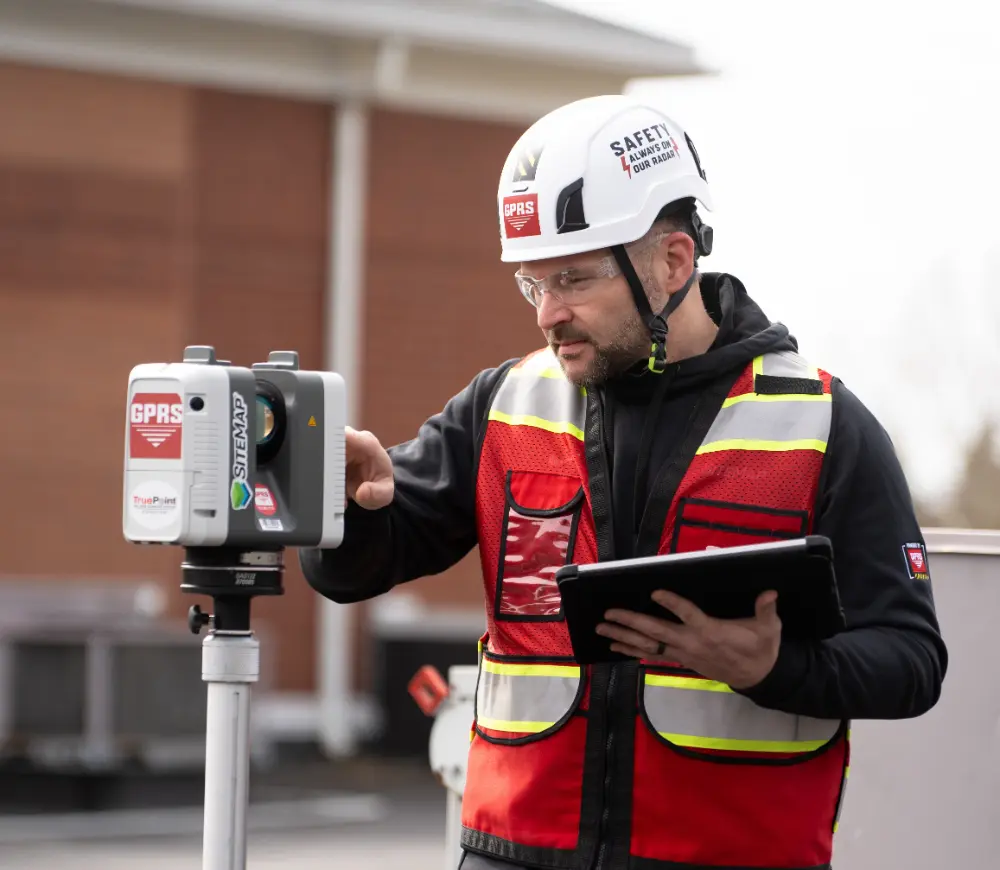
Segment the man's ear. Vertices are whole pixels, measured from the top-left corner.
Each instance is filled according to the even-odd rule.
[[[661,245],[661,250],[668,266],[668,281],[666,288],[669,293],[675,292],[681,288],[690,276],[695,265],[695,244],[693,239],[685,232],[675,231],[663,238]]]
[[[670,232],[662,238],[654,256],[652,266],[658,290],[666,297],[681,289],[691,274],[694,267],[695,244],[692,238],[685,233],[679,231]]]

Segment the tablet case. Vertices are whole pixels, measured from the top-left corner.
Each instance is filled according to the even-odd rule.
[[[824,536],[809,536],[792,540],[582,565],[568,564],[555,573],[575,659],[582,664],[629,660],[628,656],[610,651],[611,640],[595,633],[596,626],[604,620],[604,613],[611,608],[626,609],[677,622],[676,616],[650,599],[654,589],[667,589],[693,602],[708,615],[718,618],[753,617],[757,595],[772,588],[778,592],[777,610],[785,637],[818,641],[832,636],[846,627],[836,583],[831,541]]]

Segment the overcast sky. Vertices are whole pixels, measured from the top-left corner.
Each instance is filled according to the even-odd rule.
[[[1000,221],[994,215],[1000,199],[1000,16],[990,3],[955,0],[945,3],[857,0],[826,4],[764,0],[661,0],[633,4],[620,0],[549,0],[555,3],[693,45],[702,64],[720,73],[710,78],[639,83],[632,89],[654,98],[693,138],[714,191],[716,246],[704,268],[737,274],[772,319],[786,323],[811,361],[839,375],[878,416],[893,437],[915,492],[922,497],[944,491],[954,481],[964,447],[986,418],[1000,420],[1000,278]]]

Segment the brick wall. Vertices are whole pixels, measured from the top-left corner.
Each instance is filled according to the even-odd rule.
[[[298,348],[306,368],[322,365],[321,320],[326,267],[329,107],[114,77],[0,64],[0,296],[0,340],[6,357],[0,368],[0,387],[7,398],[0,466],[0,576],[154,578],[168,592],[171,614],[180,618],[199,599],[180,593],[179,549],[128,546],[121,535],[124,404],[129,370],[136,363],[179,358],[186,343],[215,343],[222,357],[246,365],[265,358],[271,348]],[[256,624],[267,633],[278,687],[309,690],[314,682],[315,602],[291,559],[284,598],[260,601]]]
[[[215,344],[221,357],[246,366],[277,348],[298,348],[304,368],[322,367],[322,321],[327,259],[331,108],[323,105],[92,74],[0,64],[0,321],[0,337],[6,356],[0,377],[4,397],[4,450],[0,451],[0,576],[154,578],[168,594],[170,614],[179,619],[198,599],[180,594],[179,550],[128,546],[120,534],[124,399],[129,370],[135,363],[178,358],[187,343]],[[500,263],[495,198],[499,168],[520,130],[515,126],[378,110],[372,112],[365,276],[362,422],[388,445],[408,438],[479,370],[539,346],[533,312],[515,291],[512,265]],[[264,633],[279,688],[306,692],[315,686],[316,600],[290,557],[283,598],[258,600],[254,625]],[[481,586],[474,553],[443,575],[417,580],[410,588],[428,602],[481,606]],[[366,679],[364,606],[355,635],[358,685]]]
[[[365,325],[363,424],[387,446],[414,437],[422,421],[438,411],[482,369],[537,348],[543,341],[532,310],[518,292],[513,277],[516,265],[501,263],[496,198],[500,169],[522,129],[513,125],[383,111],[372,114]],[[407,588],[429,604],[482,607],[483,597],[476,550],[444,574],[418,579]]]

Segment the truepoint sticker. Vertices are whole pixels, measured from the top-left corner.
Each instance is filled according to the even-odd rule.
[[[175,522],[179,508],[179,494],[175,488],[166,482],[153,480],[141,483],[131,491],[129,503],[129,513],[136,523],[145,528],[153,530],[166,528]]]

